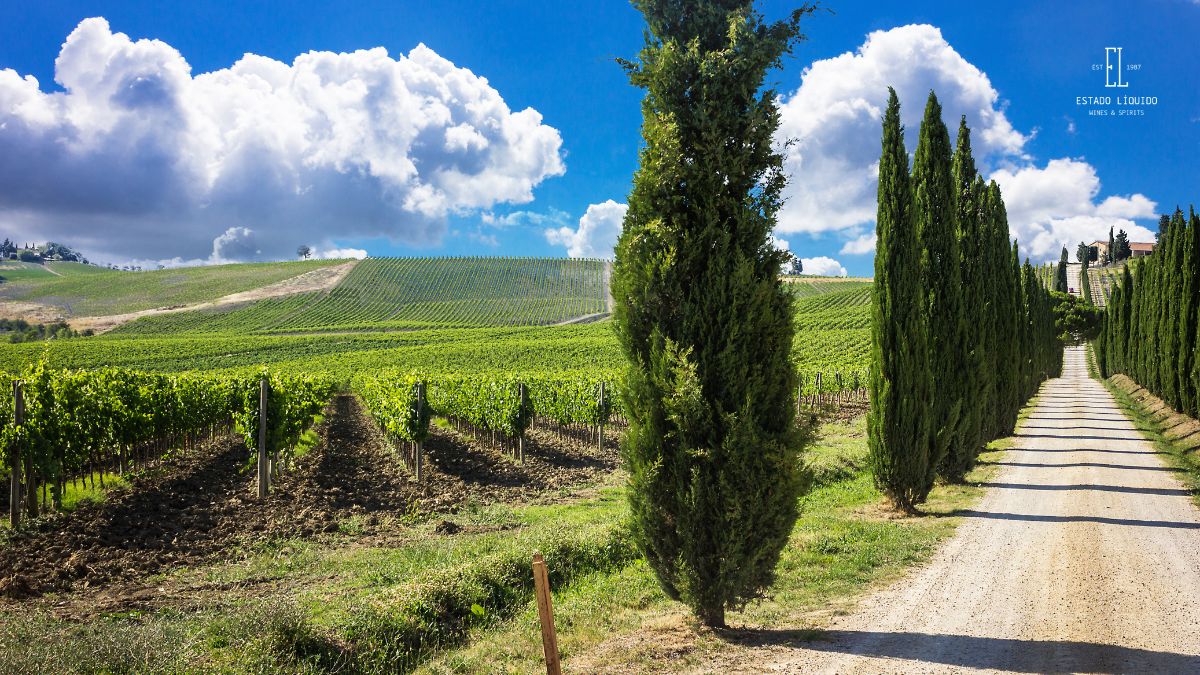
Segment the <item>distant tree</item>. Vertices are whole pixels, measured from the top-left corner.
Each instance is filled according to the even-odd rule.
[[[791,275],[799,275],[803,274],[803,264],[801,259],[797,256],[793,256],[791,261],[790,261],[788,273]]]
[[[306,260],[312,255],[312,249],[307,245],[301,245],[297,250],[297,254],[301,259]]]
[[[1085,243],[1081,241],[1078,246],[1076,252],[1076,258],[1077,262],[1084,263],[1094,260],[1092,248]]]
[[[1128,237],[1125,231],[1121,228],[1116,235],[1113,246],[1113,257],[1114,261],[1118,262],[1131,258],[1132,252]]]
[[[1108,241],[1108,246],[1105,257],[1105,264],[1111,264],[1115,262],[1115,240],[1112,226],[1110,230]]]
[[[1067,278],[1067,266],[1069,262],[1068,249],[1064,246],[1061,252],[1060,260],[1057,266],[1054,287],[1054,291],[1066,294],[1069,290]]]
[[[1160,214],[1158,225],[1158,229],[1155,235],[1155,239],[1156,243],[1161,241],[1166,234],[1172,224],[1172,217],[1167,214]]]

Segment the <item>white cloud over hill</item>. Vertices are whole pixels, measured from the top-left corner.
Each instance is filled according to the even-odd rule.
[[[95,257],[119,259],[290,257],[302,242],[327,251],[335,240],[380,236],[411,244],[434,244],[445,233],[447,215],[530,201],[534,186],[565,171],[558,130],[545,125],[536,109],[513,112],[487,80],[444,59],[423,45],[394,58],[381,48],[346,53],[308,52],[289,64],[249,53],[227,69],[196,75],[182,55],[167,43],[114,33],[103,18],[84,19],[66,39],[55,65],[55,79],[64,91],[46,93],[34,77],[0,69],[0,233],[65,240]]]
[[[602,203],[589,205],[585,213],[580,219],[577,228],[564,227],[544,229],[544,235],[549,243],[566,246],[568,255],[573,258],[598,258],[609,259],[613,258],[615,245],[622,229],[623,220],[628,209],[627,205],[610,199]]]

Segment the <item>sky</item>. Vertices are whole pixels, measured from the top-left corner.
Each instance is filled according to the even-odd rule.
[[[634,57],[642,45],[642,17],[622,0],[441,2],[255,3],[44,2],[7,7],[0,28],[0,237],[67,243],[99,262],[174,265],[293,257],[302,243],[322,256],[540,256],[611,257],[638,158],[641,92],[629,84],[615,59]],[[1056,259],[1062,246],[1107,237],[1109,227],[1127,230],[1135,241],[1152,239],[1158,214],[1200,199],[1200,0],[972,3],[954,2],[830,2],[803,24],[807,38],[766,83],[779,97],[782,122],[778,138],[790,179],[774,237],[813,273],[871,275],[877,163],[887,86],[897,88],[911,153],[928,92],[935,89],[952,132],[966,114],[980,171],[1002,187],[1014,236],[1033,261]],[[759,0],[766,17],[782,17],[797,3]]]

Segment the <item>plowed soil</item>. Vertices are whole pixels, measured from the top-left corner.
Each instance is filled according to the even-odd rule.
[[[526,442],[524,465],[460,433],[435,428],[426,446],[426,475],[416,484],[365,413],[356,397],[340,395],[332,402],[319,429],[320,444],[297,462],[296,468],[280,478],[266,500],[257,500],[249,453],[240,439],[232,435],[217,438],[133,477],[130,488],[112,491],[103,502],[85,504],[69,514],[43,518],[0,545],[0,596],[10,602],[54,592],[99,588],[139,580],[154,574],[235,555],[239,548],[278,538],[319,538],[339,531],[339,524],[352,516],[360,516],[356,536],[388,539],[395,520],[383,516],[428,517],[453,512],[465,503],[522,502],[555,496],[563,489],[587,483],[615,470],[619,461],[614,437],[602,451],[582,436],[570,437],[534,429]]]

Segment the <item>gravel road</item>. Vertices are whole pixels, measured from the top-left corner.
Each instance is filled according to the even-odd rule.
[[[760,668],[769,672],[891,673],[896,672],[1200,672],[1200,514],[1181,483],[1125,416],[1101,384],[1088,378],[1082,349],[1068,349],[1063,377],[1045,384],[1037,407],[1016,433],[1016,448],[1005,454],[984,498],[928,566],[864,602],[857,612],[834,622],[829,632],[788,652],[785,659]]]

